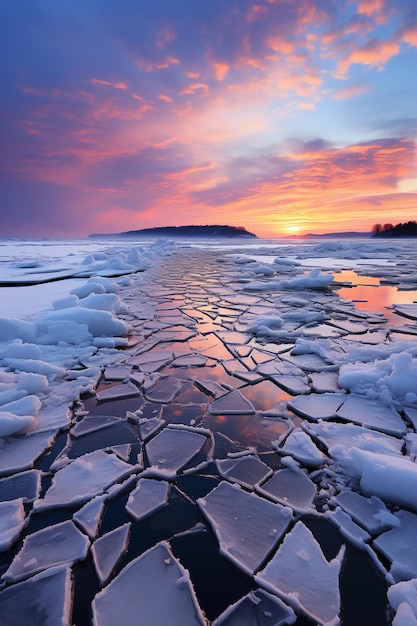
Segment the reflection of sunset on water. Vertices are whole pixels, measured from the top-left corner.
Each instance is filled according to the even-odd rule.
[[[417,301],[417,291],[405,291],[399,290],[395,287],[387,285],[381,285],[379,278],[368,276],[361,276],[352,271],[342,271],[334,277],[339,282],[351,282],[353,287],[342,287],[336,291],[340,297],[354,301],[356,308],[382,313],[390,323],[398,325],[404,323],[404,319],[389,308],[396,304],[410,304]]]
[[[287,433],[291,425],[290,421],[277,418],[271,419],[266,419],[256,415],[217,415],[207,414],[204,418],[204,426],[214,432],[218,432],[237,442],[242,446],[252,446],[261,451],[264,449],[270,449],[272,441],[275,441]]]

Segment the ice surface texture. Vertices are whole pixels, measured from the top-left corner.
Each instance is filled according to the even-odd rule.
[[[397,314],[339,297],[338,268],[351,268],[411,289],[417,274],[417,254],[407,241],[388,249],[370,241],[350,242],[257,243],[258,249],[215,249],[211,241],[198,248],[163,242],[143,245],[85,243],[90,253],[47,261],[48,242],[25,267],[17,259],[26,249],[22,241],[8,267],[9,285],[32,281],[31,295],[39,282],[74,275],[65,292],[63,282],[45,283],[28,307],[14,286],[13,305],[31,318],[7,316],[13,298],[5,297],[0,323],[0,543],[4,563],[0,589],[0,621],[35,622],[81,626],[89,620],[92,601],[95,624],[135,623],[140,613],[145,624],[213,624],[217,626],[291,624],[298,616],[328,626],[350,616],[339,593],[340,577],[351,575],[341,567],[344,547],[330,563],[324,555],[324,540],[308,520],[328,526],[340,545],[356,546],[371,575],[386,581],[394,626],[417,622],[415,568],[417,421],[417,366],[415,305],[396,304]],[[227,575],[210,570],[210,562],[227,566]],[[193,549],[196,544],[211,552],[207,561]],[[384,591],[379,595],[379,615],[385,614]]]

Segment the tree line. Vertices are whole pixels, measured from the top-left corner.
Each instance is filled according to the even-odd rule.
[[[417,236],[417,221],[409,221],[405,223],[400,223],[394,226],[390,223],[383,224],[375,224],[372,229],[373,236],[380,237],[406,237]]]

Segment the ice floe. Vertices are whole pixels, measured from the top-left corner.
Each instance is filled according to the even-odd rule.
[[[241,626],[244,624],[262,626],[281,626],[293,624],[296,620],[296,616],[293,610],[282,602],[279,598],[261,589],[252,592],[224,611],[216,620],[212,622],[212,626]]]
[[[41,572],[27,580],[14,585],[0,592],[0,613],[3,626],[15,626],[19,624],[40,624],[47,626],[67,625],[71,623],[73,583],[72,575],[70,567],[64,566],[57,566]]]
[[[2,580],[16,582],[39,572],[58,565],[69,564],[85,559],[90,543],[87,537],[77,529],[71,521],[66,521],[32,533],[25,538],[22,547],[3,576]],[[49,549],[53,544],[53,550]]]
[[[102,586],[107,583],[116,565],[126,550],[129,538],[130,526],[130,522],[119,527],[95,540],[91,547],[91,550],[97,575]]]
[[[304,471],[295,467],[280,469],[273,476],[256,488],[258,492],[263,494],[269,498],[284,505],[287,505],[297,511],[307,511],[312,508],[313,501],[317,492],[317,487]]]
[[[167,504],[169,489],[169,483],[163,480],[159,481],[146,478],[139,478],[135,489],[131,491],[126,506],[126,510],[135,521],[139,521],[155,512]]]
[[[226,482],[222,482],[205,497],[198,500],[199,505],[211,524],[218,539],[221,553],[231,560],[246,573],[253,574],[260,566],[264,560],[281,538],[292,519],[292,510],[278,504],[274,504],[252,493],[245,492],[237,485],[231,485]],[[227,502],[227,507],[223,506]]]
[[[93,622],[95,626],[113,626],[117,623],[122,623],[127,626],[137,624],[138,614],[144,624],[184,626],[184,618],[189,626],[204,626],[205,622],[204,617],[197,603],[192,585],[189,578],[189,574],[174,557],[167,543],[161,542],[128,564],[113,581],[96,596],[93,602]]]
[[[324,556],[319,544],[309,529],[302,522],[298,522],[286,536],[275,554],[263,570],[258,573],[255,578],[258,583],[269,591],[277,594],[297,610],[301,610],[321,626],[330,626],[339,624],[340,599],[339,584],[340,570],[344,554],[344,546],[330,563]]]
[[[73,462],[59,470],[54,476],[51,485],[43,497],[34,502],[34,510],[43,511],[57,507],[79,505],[100,494],[112,484],[119,481],[134,471],[134,466],[128,464],[121,460],[114,454],[109,454],[99,449],[76,458]]]

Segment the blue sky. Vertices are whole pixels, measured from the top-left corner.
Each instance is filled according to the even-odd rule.
[[[1,236],[72,237],[165,225],[225,223],[245,227],[261,236],[272,236],[345,230],[369,231],[374,223],[399,222],[416,218],[417,180],[416,147],[417,123],[417,4],[412,1],[371,0],[328,2],[265,0],[212,0],[208,3],[191,0],[63,0],[15,0],[0,5],[0,78],[2,83],[0,184],[2,199]]]

